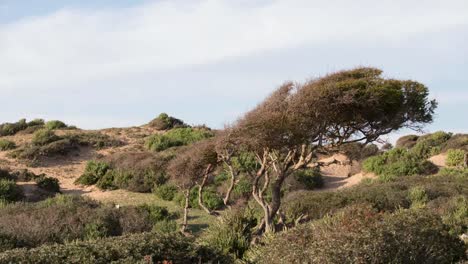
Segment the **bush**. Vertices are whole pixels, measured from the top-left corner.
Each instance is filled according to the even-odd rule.
[[[36,179],[37,186],[47,191],[56,193],[60,193],[60,187],[58,179],[50,177],[40,177]]]
[[[117,147],[122,145],[124,143],[107,135],[97,132],[85,132],[87,133],[82,133],[68,134],[63,137],[69,140],[76,145],[92,147],[97,149],[101,149],[111,147]]]
[[[174,198],[177,192],[177,187],[172,185],[166,184],[164,184],[155,188],[154,193],[160,198],[166,201],[172,201]]]
[[[64,122],[57,120],[52,120],[45,123],[45,128],[51,130],[57,129],[66,128],[67,126]]]
[[[74,182],[76,183],[84,185],[93,185],[97,183],[111,168],[110,168],[109,164],[106,163],[101,161],[96,161],[92,160],[94,161],[88,161],[84,173]]]
[[[213,137],[214,133],[210,130],[205,128],[189,128],[176,128],[171,130],[164,134],[156,134],[151,136],[147,139],[145,144],[148,149],[152,151],[162,151],[172,147],[187,145],[208,138]]]
[[[418,138],[418,140],[416,144],[411,150],[413,153],[422,159],[428,158],[431,156],[439,154],[441,151],[443,143],[444,144],[451,138],[452,134],[441,131],[425,135]]]
[[[158,130],[168,130],[174,128],[181,127],[185,127],[188,125],[185,125],[183,121],[176,118],[170,116],[165,113],[161,113],[158,117],[152,120],[148,125]]]
[[[409,149],[415,146],[419,137],[420,136],[414,135],[405,135],[407,136],[400,137],[396,142],[396,148],[404,148]]]
[[[15,123],[6,123],[0,124],[0,136],[7,136],[14,135],[18,132],[27,128],[28,126],[25,119],[22,119]]]
[[[61,138],[56,135],[55,134],[54,132],[48,129],[42,129],[37,131],[33,134],[32,143],[34,145],[39,146],[43,146],[56,141],[60,140]]]
[[[43,126],[45,125],[45,121],[42,119],[34,119],[34,120],[27,122],[27,126],[30,127],[38,127]]]
[[[114,170],[107,170],[105,174],[96,182],[96,186],[99,188],[103,190],[114,190],[119,188],[114,184],[115,178],[116,171]],[[92,177],[89,177],[89,180],[93,181]]]
[[[299,182],[308,190],[312,190],[314,189],[323,187],[324,184],[322,176],[319,169],[308,169],[304,170],[298,171],[294,173],[294,176],[298,182]]]
[[[170,214],[167,208],[154,205],[144,204],[146,205],[141,205],[139,208],[148,213],[150,221],[154,224],[161,221],[167,220],[170,218]]]
[[[447,204],[444,209],[442,216],[443,221],[446,225],[450,227],[450,232],[455,235],[460,235],[466,233],[468,230],[468,200],[466,196],[458,196],[452,198]]]
[[[409,191],[408,199],[411,201],[411,207],[418,208],[424,207],[429,200],[426,192],[424,188],[419,186],[415,187],[411,188]]]
[[[216,210],[221,209],[224,205],[224,203],[222,199],[218,193],[212,188],[209,187],[204,189],[203,194],[203,200],[204,204],[208,209],[212,210]],[[190,191],[189,202],[189,206],[192,208],[199,208],[198,199],[198,188],[192,188]],[[174,202],[175,200],[180,206],[184,206],[185,204],[185,199],[182,193],[177,193],[174,198]]]
[[[0,139],[0,151],[4,151],[11,150],[15,148],[16,148],[16,144],[12,141],[4,139]]]
[[[253,237],[253,230],[257,224],[257,220],[249,210],[235,210],[231,211],[227,211],[212,225],[207,228],[200,239],[200,243],[205,246],[213,249],[214,251],[219,252],[223,255],[229,256],[234,259],[242,259],[245,252],[249,249],[251,241]]]
[[[400,148],[395,148],[379,155],[368,158],[363,163],[363,169],[369,172],[373,172],[380,176],[381,179],[385,181],[394,180],[396,177],[423,174],[432,174],[437,172],[437,167],[433,164],[412,151]]]
[[[337,215],[320,220],[277,235],[265,241],[265,245],[256,247],[249,252],[249,260],[255,263],[293,263],[299,259],[305,263],[452,263],[464,259],[465,253],[465,245],[455,236],[449,234],[447,229],[438,216],[421,210],[402,210],[393,214],[380,214],[365,206],[359,205],[347,209]]]
[[[13,201],[17,201],[23,198],[23,194],[20,188],[16,185],[14,181],[5,179],[0,179],[0,200],[6,201],[8,202]]]
[[[461,167],[465,166],[465,155],[467,155],[465,151],[464,150],[456,149],[449,149],[447,152],[447,157],[446,162],[447,166]]]
[[[463,150],[468,151],[468,134],[455,134],[446,142],[442,145],[441,150],[443,152],[445,152],[449,150],[450,149],[459,149]]]
[[[167,209],[151,207],[145,208],[131,206],[127,207],[116,208],[112,205],[106,205],[87,199],[77,196],[69,196],[59,195],[54,198],[50,198],[44,201],[36,203],[19,203],[9,205],[0,209],[0,236],[12,236],[16,238],[18,247],[35,247],[47,243],[61,243],[78,239],[95,239],[100,237],[113,236],[119,236],[125,234],[151,231],[156,221],[161,219],[169,221],[167,217]]]
[[[74,242],[63,245],[48,245],[29,250],[23,249],[10,250],[0,254],[0,263],[23,263],[25,264],[46,263],[56,264],[61,263],[153,263],[228,263],[229,260],[222,257],[195,245],[191,239],[175,233],[166,234],[162,233],[144,233],[113,238],[105,238],[94,241],[86,242]]]

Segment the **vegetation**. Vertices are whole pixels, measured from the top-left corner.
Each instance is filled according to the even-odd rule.
[[[466,151],[459,149],[449,149],[447,152],[447,158],[446,162],[447,166],[451,166],[460,167],[467,166],[467,164],[465,164],[466,160],[466,155],[468,155],[468,154]]]
[[[351,207],[331,217],[326,217],[321,220],[278,235],[266,241],[265,245],[254,248],[248,255],[253,263],[293,263],[299,259],[303,262],[310,263],[453,263],[464,258],[465,246],[457,237],[449,234],[447,229],[438,217],[427,212],[408,210],[399,211],[392,214],[380,214],[368,207],[361,205],[355,207]]]
[[[164,134],[156,134],[149,137],[146,141],[146,146],[149,150],[154,151],[162,151],[172,147],[183,146],[188,145],[201,140],[215,136],[214,133],[210,130],[204,127],[200,128],[192,128],[188,127],[186,128],[178,128],[172,129]]]
[[[149,124],[149,126],[154,128],[158,130],[167,130],[175,128],[183,127],[187,127],[187,126],[183,121],[173,117],[165,113],[161,113],[158,117],[152,120]]]
[[[0,139],[0,151],[4,151],[11,150],[16,148],[16,144],[12,141],[5,139]]]
[[[51,130],[58,129],[67,128],[67,126],[64,122],[57,120],[52,120],[45,123],[45,128]]]
[[[0,177],[0,201],[5,202],[9,202],[16,201],[20,200],[23,196],[23,194],[20,188],[16,185],[14,181],[6,179],[1,179]]]

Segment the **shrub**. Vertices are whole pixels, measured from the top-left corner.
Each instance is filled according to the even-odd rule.
[[[30,127],[38,127],[43,126],[45,125],[45,121],[42,119],[34,119],[31,121],[27,122],[27,126]]]
[[[8,202],[11,201],[16,201],[20,200],[23,196],[23,194],[20,188],[16,185],[14,181],[5,179],[0,179],[0,200],[3,200]]]
[[[172,201],[174,198],[177,192],[177,187],[172,185],[166,184],[164,184],[155,188],[154,193],[160,198],[166,201]]]
[[[419,137],[420,136],[414,135],[405,135],[407,136],[400,137],[396,142],[396,148],[404,148],[409,149],[415,146]]]
[[[167,208],[154,205],[144,204],[146,205],[142,205],[138,208],[140,208],[148,213],[150,221],[154,224],[161,221],[170,219],[170,214]]]
[[[214,133],[210,130],[205,128],[189,128],[176,128],[171,130],[164,134],[156,134],[151,136],[147,139],[145,144],[148,149],[152,151],[162,151],[169,148],[179,146],[188,145],[195,142],[208,138],[213,137]]]
[[[12,150],[12,149],[16,148],[16,144],[12,141],[4,139],[0,139],[0,151]]]
[[[381,179],[387,181],[395,179],[396,177],[403,176],[423,174],[431,174],[437,172],[437,167],[433,164],[412,151],[400,148],[395,148],[379,155],[368,158],[363,163],[363,169],[369,172],[373,172],[380,176]]]
[[[61,243],[78,239],[94,239],[107,236],[118,236],[124,234],[151,231],[156,219],[161,219],[164,214],[163,209],[157,210],[155,208],[143,209],[139,207],[123,207],[118,209],[111,205],[105,205],[91,200],[76,196],[69,196],[59,195],[54,198],[50,198],[44,201],[36,203],[22,203],[12,204],[0,209],[0,236],[12,236],[17,239],[18,247],[35,247],[47,243]]]
[[[52,120],[45,123],[45,128],[51,130],[57,129],[66,128],[67,126],[64,122],[57,120]]]
[[[439,154],[441,152],[442,146],[445,143],[451,138],[452,134],[440,131],[434,133],[425,135],[418,138],[418,140],[416,144],[411,150],[414,154],[421,158],[428,158],[431,156]]]
[[[221,209],[224,205],[222,198],[220,196],[213,188],[208,187],[204,189],[203,194],[203,200],[204,204],[208,209],[213,210]],[[198,188],[192,188],[190,191],[189,202],[189,206],[192,208],[199,208],[198,199]],[[185,199],[182,193],[177,193],[174,198],[174,202],[175,200],[179,205],[184,206],[185,204]]]
[[[22,130],[26,129],[28,126],[25,119],[22,119],[15,123],[6,123],[0,124],[0,136],[8,136],[13,135]]]
[[[451,166],[460,167],[465,166],[464,161],[465,163],[465,155],[467,155],[465,151],[464,150],[456,149],[449,149],[447,152],[447,158],[446,162],[447,166]]]
[[[183,121],[176,118],[172,117],[165,113],[161,113],[158,117],[152,120],[148,125],[158,130],[166,130],[179,127],[185,127],[188,125],[185,125]]]
[[[249,260],[255,263],[293,263],[299,259],[305,263],[454,263],[465,258],[465,245],[455,236],[449,234],[447,228],[437,216],[422,210],[404,210],[391,214],[380,214],[365,206],[359,205],[347,209],[337,215],[281,233],[274,237],[265,241],[265,245],[257,246],[248,253]]]
[[[411,202],[411,206],[416,208],[420,208],[425,206],[429,199],[425,190],[423,187],[417,186],[418,187],[413,187],[413,188],[409,190],[409,193],[408,198]]]
[[[172,233],[177,231],[178,230],[178,226],[176,221],[172,220],[162,220],[164,221],[160,221],[154,224],[152,231],[154,232],[167,233]]]
[[[63,137],[68,139],[76,145],[94,147],[92,148],[101,149],[111,147],[117,147],[123,145],[121,141],[110,137],[110,136],[97,132],[88,132],[84,133],[80,133],[68,134]]]
[[[175,233],[166,234],[162,233],[145,233],[112,238],[105,238],[94,241],[86,242],[74,242],[63,245],[48,245],[33,249],[28,250],[24,249],[19,249],[3,252],[0,256],[0,263],[22,263],[26,264],[41,263],[51,263],[55,264],[62,263],[148,263],[230,263],[228,259],[195,245],[191,239]]]
[[[444,152],[448,151],[450,149],[461,149],[467,151],[468,151],[468,134],[455,134],[446,142],[442,145],[441,151]]]
[[[314,189],[323,187],[324,182],[321,174],[319,169],[307,169],[305,170],[297,171],[297,172],[293,174],[297,181],[304,185],[306,190],[312,190]]]
[[[101,161],[96,161],[92,160],[94,161],[88,161],[84,172],[75,182],[79,184],[86,185],[91,185],[95,184],[111,169],[109,165],[109,164],[106,163]]]
[[[60,187],[58,179],[50,177],[40,177],[36,179],[37,186],[45,190],[56,193],[60,193]]]
[[[48,129],[42,129],[37,131],[33,134],[32,143],[34,145],[39,146],[43,146],[56,141],[60,140],[60,137],[59,137],[52,131]]]
[[[114,181],[115,181],[115,177],[116,171],[112,170],[107,170],[105,174],[96,182],[96,186],[101,189],[104,190],[114,190],[118,188],[115,184]]]
[[[249,249],[251,241],[253,237],[253,230],[257,223],[257,219],[253,215],[251,211],[247,210],[234,210],[232,211],[225,211],[219,220],[207,228],[200,239],[200,243],[205,246],[211,248],[215,251],[227,256],[229,256],[234,259],[242,259],[245,252]]]
[[[446,225],[450,227],[450,232],[455,235],[460,235],[466,233],[468,230],[468,201],[467,197],[463,196],[458,196],[452,198],[447,204],[443,213],[442,217],[443,221]]]

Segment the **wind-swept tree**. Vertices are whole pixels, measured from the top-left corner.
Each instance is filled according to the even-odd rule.
[[[198,202],[200,207],[209,213],[212,212],[203,204],[203,191],[208,179],[215,168],[217,163],[217,155],[214,149],[214,145],[212,140],[205,140],[196,143],[185,148],[168,166],[168,173],[171,179],[183,193],[185,200],[183,221],[181,231],[185,232],[188,225],[188,215],[190,196],[190,191],[193,187],[198,186]]]
[[[436,103],[428,100],[428,89],[418,82],[382,78],[382,70],[371,68],[358,68],[351,70],[338,72],[303,84],[285,83],[264,101],[238,121],[232,128],[230,137],[236,144],[255,154],[259,167],[251,171],[252,181],[252,194],[255,200],[264,210],[263,223],[259,227],[260,231],[275,232],[274,218],[281,206],[281,190],[285,179],[295,171],[306,167],[328,165],[317,162],[317,154],[336,152],[342,145],[357,142],[365,144],[378,140],[380,136],[405,127],[419,130],[423,124],[431,122]],[[271,199],[264,199],[267,191],[271,191]]]

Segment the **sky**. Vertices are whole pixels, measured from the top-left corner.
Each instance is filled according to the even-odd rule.
[[[259,0],[185,0],[136,1],[122,0],[79,1],[75,0],[0,0],[0,123],[26,118],[59,119],[82,128],[124,127],[145,124],[163,111],[192,124],[206,124],[215,128],[221,128],[252,108],[282,83],[289,80],[301,82],[336,71],[361,66],[381,67],[386,77],[417,80],[429,87],[431,94],[439,103],[434,122],[426,127],[425,133],[440,130],[468,133],[468,0],[380,0],[377,6],[373,0]],[[402,130],[393,137],[410,132]]]

